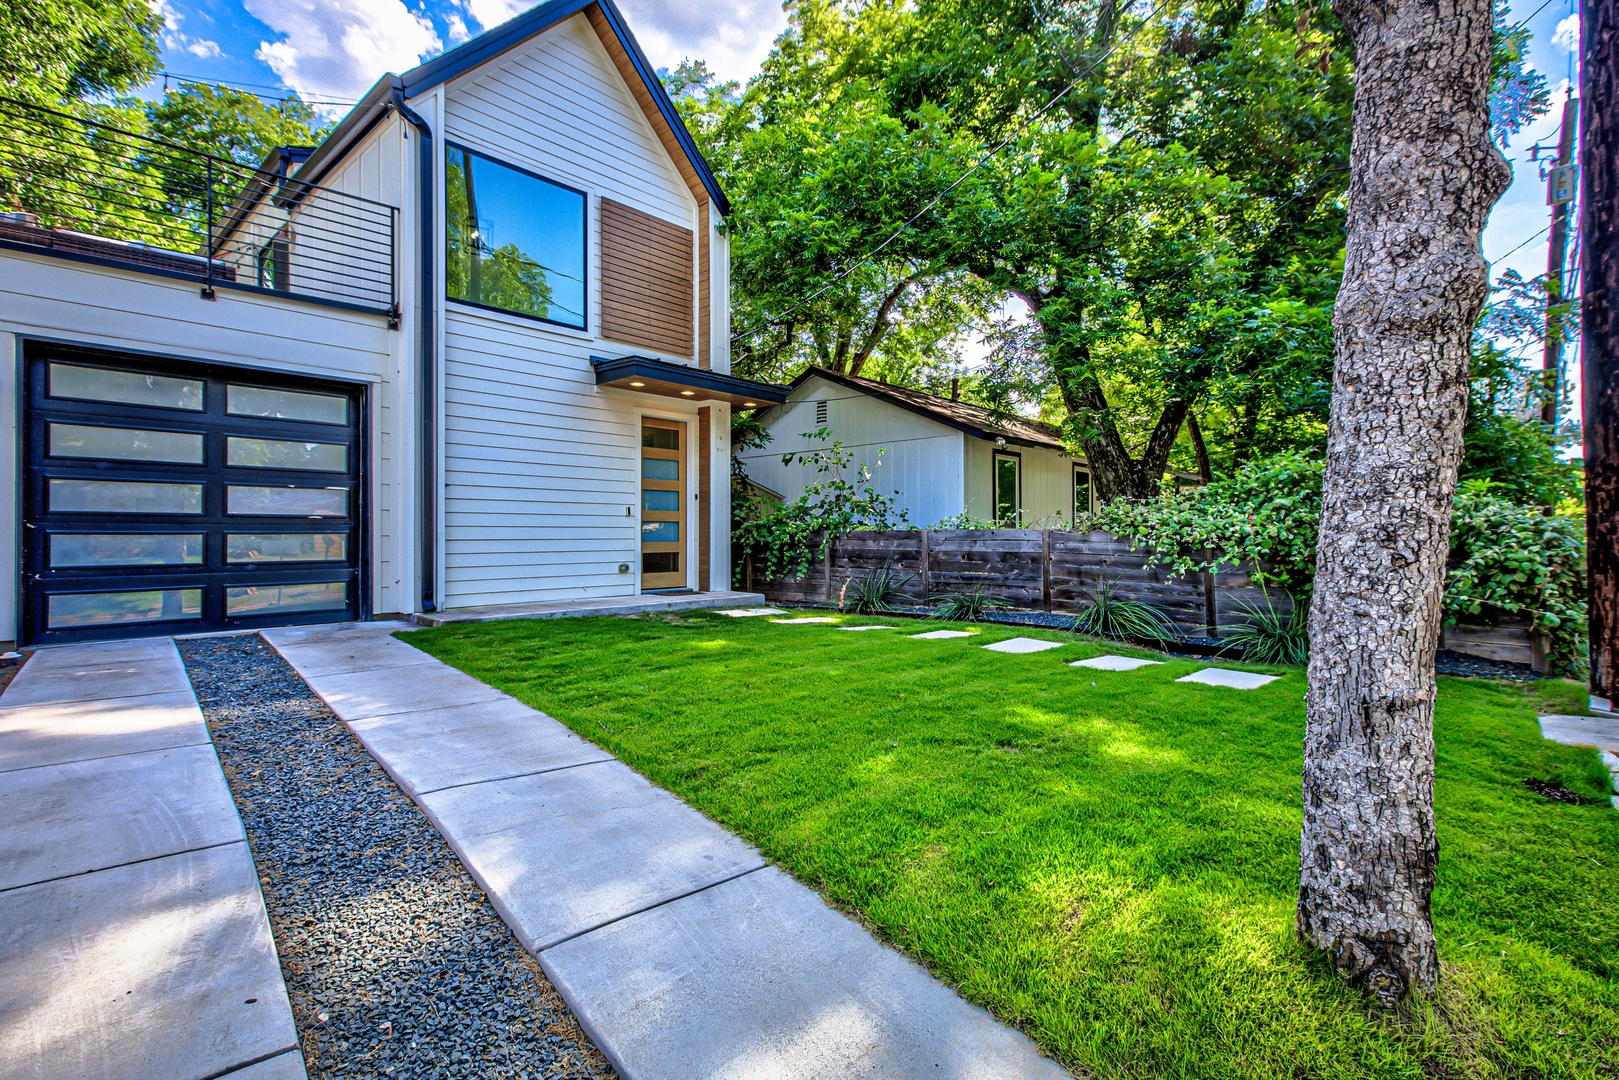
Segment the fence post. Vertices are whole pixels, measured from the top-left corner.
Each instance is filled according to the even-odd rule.
[[[1047,612],[1052,611],[1051,566],[1051,553],[1050,530],[1041,530],[1042,546],[1041,558],[1042,578],[1042,597],[1043,609]]]
[[[834,553],[836,538],[835,534],[828,538],[826,545],[824,561],[825,575],[825,599],[830,604],[832,600],[832,577]]]
[[[926,603],[929,599],[931,586],[930,579],[930,562],[929,531],[924,529],[920,531],[920,545],[919,574],[922,602]]]
[[[1214,570],[1205,569],[1202,574],[1204,594],[1206,629],[1210,637],[1218,637],[1217,611]],[[1213,549],[1204,549],[1203,556],[1206,565],[1213,563]]]

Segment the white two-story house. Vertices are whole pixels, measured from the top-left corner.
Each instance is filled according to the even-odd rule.
[[[384,76],[318,148],[287,148],[250,170],[23,105],[3,105],[0,271],[1,420],[12,434],[0,449],[0,537],[17,569],[14,588],[0,590],[0,636],[27,644],[616,597],[661,590],[721,591],[729,585],[729,413],[785,401],[785,390],[729,375],[728,202],[612,0],[552,0],[405,74]]]

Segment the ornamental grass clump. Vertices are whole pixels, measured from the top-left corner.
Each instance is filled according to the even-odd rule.
[[[1260,663],[1302,665],[1307,663],[1308,647],[1307,609],[1301,604],[1287,611],[1277,611],[1267,593],[1264,606],[1250,605],[1243,608],[1243,618],[1226,635],[1224,640],[1242,647],[1245,659]]]
[[[963,591],[939,595],[932,600],[932,608],[926,618],[959,621],[980,621],[990,611],[1011,609],[1014,605],[1001,597],[989,592],[982,584],[971,586]]]
[[[902,594],[903,587],[913,579],[915,575],[898,573],[890,563],[863,576],[847,579],[840,592],[839,610],[867,614],[892,611],[896,602],[909,599]]]
[[[1071,629],[1079,633],[1119,640],[1138,639],[1157,640],[1176,637],[1173,624],[1167,615],[1147,602],[1125,599],[1120,595],[1116,578],[1097,581],[1091,592],[1091,603],[1075,617]]]

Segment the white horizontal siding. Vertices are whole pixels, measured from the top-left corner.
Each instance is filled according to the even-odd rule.
[[[1020,456],[1022,463],[1021,486],[1023,524],[1053,527],[1072,521],[1073,469],[1077,459],[1050,449],[1011,444],[1007,449]],[[993,492],[993,444],[985,440],[967,438],[967,473],[968,513],[975,518],[988,521],[994,517]]]
[[[450,608],[628,594],[636,588],[636,575],[618,573],[620,563],[639,564],[638,439],[635,397],[597,392],[590,357],[630,351],[599,338],[599,201],[604,196],[688,228],[695,227],[696,203],[586,19],[577,15],[447,87],[444,97],[444,136],[500,160],[588,192],[588,327],[582,332],[448,303],[443,308],[443,605]]]
[[[375,454],[390,454],[393,435],[379,424],[380,407],[393,392],[394,337],[382,317],[352,313],[300,302],[218,289],[216,301],[202,300],[196,283],[12,251],[0,251],[0,359],[5,381],[0,388],[0,428],[11,434],[0,451],[0,485],[15,493],[16,345],[21,338],[36,337],[141,353],[367,383],[372,391],[371,435]],[[17,508],[14,497],[0,500],[0,563],[16,565],[15,537]],[[0,590],[0,638],[15,638],[15,594],[11,588]],[[373,531],[391,513],[393,493],[373,478]],[[384,547],[373,541],[373,580],[381,581],[387,569],[380,555]],[[374,593],[373,606],[386,602]]]

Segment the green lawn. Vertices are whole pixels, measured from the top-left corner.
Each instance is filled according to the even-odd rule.
[[[1291,937],[1298,846],[1304,674],[1295,668],[1259,691],[1236,691],[1173,681],[1204,664],[1179,660],[1123,674],[1069,668],[1064,662],[1119,649],[1057,633],[984,626],[974,640],[914,641],[904,635],[936,627],[900,620],[901,630],[856,633],[707,614],[498,622],[410,632],[409,642],[551,714],[757,845],[771,859],[997,1015],[1020,1026],[1083,1077],[1619,1077],[1619,814],[1607,805],[1553,805],[1522,787],[1525,776],[1555,781],[1596,799],[1607,785],[1597,754],[1542,741],[1535,709],[1576,709],[1582,689],[1442,679],[1437,719],[1440,864],[1434,911],[1445,972],[1434,1001],[1393,1017],[1369,1007]],[[1031,655],[997,655],[976,646],[1021,634],[1069,642],[1064,648]]]

